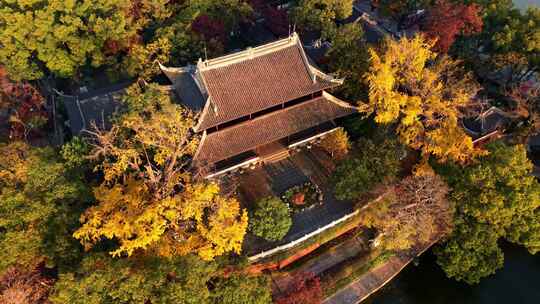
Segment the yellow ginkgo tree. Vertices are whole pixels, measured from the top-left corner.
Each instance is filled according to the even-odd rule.
[[[424,159],[432,155],[441,161],[453,160],[462,164],[485,152],[474,147],[471,138],[465,134],[460,125],[460,120],[464,111],[478,91],[478,87],[470,75],[461,69],[458,62],[444,55],[439,56],[431,50],[433,43],[424,40],[422,36],[397,40],[387,39],[381,51],[370,50],[371,66],[366,78],[369,84],[369,101],[360,107],[368,115],[373,114],[376,122],[382,124],[396,124],[398,134],[402,142],[414,149],[421,151]]]
[[[82,227],[73,235],[89,248],[104,238],[118,241],[119,247],[110,253],[116,256],[129,255],[141,250],[166,256],[194,253],[207,260],[230,251],[239,252],[247,227],[247,213],[240,208],[240,204],[235,198],[222,196],[218,185],[196,178],[192,173],[190,160],[197,148],[198,140],[192,131],[194,116],[190,111],[171,102],[166,92],[162,92],[157,86],[148,85],[143,90],[136,84],[128,90],[126,101],[127,112],[118,117],[110,131],[95,130],[90,132],[95,137],[93,151],[89,157],[98,163],[97,169],[103,173],[103,183],[93,190],[98,204],[89,208],[81,217]]]

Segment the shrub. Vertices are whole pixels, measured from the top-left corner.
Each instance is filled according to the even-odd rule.
[[[219,304],[272,304],[270,282],[268,276],[256,276],[234,275],[228,278],[219,278],[214,283],[214,288],[211,296],[213,299],[212,303]]]
[[[320,283],[320,279],[311,273],[301,273],[296,275],[292,284],[292,287],[287,294],[277,298],[275,302],[277,304],[318,304],[322,303],[323,297],[322,288]]]
[[[335,131],[331,133],[324,137],[319,145],[322,148],[332,156],[333,158],[340,159],[344,158],[348,153],[350,148],[350,144],[348,135],[343,128],[340,128]]]
[[[293,187],[289,189],[283,194],[282,199],[295,211],[301,211],[306,208],[308,208],[318,203],[321,203],[323,198],[321,190],[316,185],[311,182],[306,182],[306,183],[299,185]]]
[[[267,197],[256,202],[256,205],[249,218],[250,222],[249,224],[251,232],[256,235],[270,241],[277,241],[282,239],[288,232],[292,224],[292,220],[290,216],[290,212],[288,206],[283,201],[276,197]]]
[[[89,143],[85,139],[81,137],[75,136],[72,140],[64,144],[61,149],[60,153],[67,167],[72,168],[79,168],[86,165],[89,161],[85,157],[90,154],[91,147]]]

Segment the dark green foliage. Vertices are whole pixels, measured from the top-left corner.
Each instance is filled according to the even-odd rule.
[[[60,274],[53,293],[49,299],[54,303],[62,304],[66,303],[79,304],[118,303],[210,303],[210,293],[207,287],[207,283],[211,278],[217,267],[215,263],[206,263],[193,256],[177,259],[159,259],[155,258],[133,259],[114,259],[104,254],[89,254],[84,259],[79,267],[75,271]]]
[[[296,23],[304,30],[316,31],[321,32],[322,38],[330,38],[335,35],[336,27],[335,21],[345,19],[351,15],[353,10],[353,0],[299,0],[296,7],[292,10],[292,14]]]
[[[292,225],[292,221],[289,208],[283,201],[276,197],[267,197],[256,202],[254,209],[249,216],[249,228],[252,233],[258,236],[271,241],[277,241],[282,239],[287,233]]]
[[[268,278],[263,276],[257,277],[234,275],[226,278],[222,276],[217,262],[204,262],[195,256],[190,255],[179,258],[164,258],[142,257],[126,259],[114,259],[106,254],[92,253],[86,256],[78,267],[72,270],[61,273],[50,298],[52,303],[59,304],[69,303],[73,304],[130,303],[224,304],[271,304],[271,292]]]
[[[343,122],[343,126],[352,141],[357,140],[362,137],[366,137],[368,138],[372,136],[376,131],[379,127],[374,121],[371,117],[363,119],[357,115],[352,115],[345,118]]]
[[[346,79],[344,84],[338,88],[337,94],[349,101],[354,103],[360,100],[367,100],[367,95],[368,89],[364,79],[364,73],[369,69],[369,59],[368,48],[364,39],[364,33],[360,23],[350,23],[339,28],[334,36],[331,37],[332,47],[327,51],[326,56],[328,60],[328,67],[329,71],[335,73],[338,77]]]
[[[452,166],[438,171],[446,177],[452,189],[451,198],[456,205],[455,222],[456,227],[446,244],[437,249],[438,261],[449,277],[453,277],[471,284],[476,283],[482,278],[493,273],[502,266],[503,255],[496,242],[502,238],[512,242],[526,246],[532,254],[539,250],[540,231],[539,226],[540,186],[536,180],[531,174],[532,165],[527,158],[524,145],[507,146],[500,142],[489,145],[489,155],[480,159],[479,163],[463,168]]]
[[[387,138],[379,141],[373,140],[362,140],[358,141],[357,146],[353,151],[350,158],[345,160],[337,167],[333,177],[333,181],[335,186],[334,190],[336,197],[341,200],[352,200],[356,199],[372,190],[378,184],[389,181],[396,177],[400,170],[400,157],[404,152],[403,146],[395,139],[391,138]]]
[[[214,284],[214,289],[212,292],[211,297],[214,304],[268,304],[272,303],[271,291],[270,286],[270,281],[266,276],[254,277],[239,275],[235,275],[228,278],[219,278]]]
[[[434,248],[437,255],[437,262],[444,270],[448,277],[471,284],[479,283],[481,278],[494,274],[496,270],[502,268],[504,259],[504,255],[497,243],[499,236],[489,225],[481,224],[462,223],[457,225],[450,239],[444,245]]]
[[[71,174],[57,157],[55,151],[49,148],[36,149],[21,143],[15,143],[8,145],[0,146],[0,152],[10,154],[14,157],[3,157],[0,162],[0,228],[0,271],[13,264],[18,264],[31,268],[42,261],[46,262],[50,265],[60,265],[65,263],[74,262],[80,253],[80,247],[71,237],[72,230],[77,224],[82,205],[88,198],[87,189],[78,176]]]

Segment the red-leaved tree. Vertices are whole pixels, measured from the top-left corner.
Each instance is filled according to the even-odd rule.
[[[278,297],[275,301],[276,304],[318,304],[322,303],[323,298],[323,294],[321,286],[320,279],[311,273],[302,273],[296,275],[291,287],[285,295]]]
[[[454,4],[447,0],[438,0],[434,6],[428,11],[426,20],[423,25],[423,30],[429,39],[438,39],[435,48],[436,51],[446,53],[450,48],[458,35],[470,35],[478,33],[482,31],[483,22],[481,15],[481,8],[476,4],[465,5],[463,4]]]
[[[200,35],[207,41],[212,41],[212,40],[220,42],[223,46],[225,44],[227,35],[224,22],[218,19],[212,18],[210,16],[202,14],[198,16],[192,23],[192,30],[196,33]]]
[[[283,36],[288,35],[290,22],[289,20],[288,13],[284,10],[275,8],[273,7],[269,6],[263,10],[263,14],[266,26],[277,36],[279,37]]]
[[[8,77],[4,69],[0,68],[0,110],[7,111],[9,116],[10,130],[10,138],[25,139],[32,133],[43,127],[47,122],[48,116],[44,106],[46,101],[41,94],[31,85],[27,83],[13,83]]]

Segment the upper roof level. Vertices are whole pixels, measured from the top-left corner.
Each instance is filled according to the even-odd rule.
[[[343,81],[323,73],[309,62],[297,34],[293,32],[291,36],[274,42],[210,60],[199,60],[198,65],[179,68],[160,67],[173,83],[178,94],[185,104],[196,111],[200,111],[200,117],[195,130],[199,132],[272,107],[308,95],[327,89],[341,85]]]

